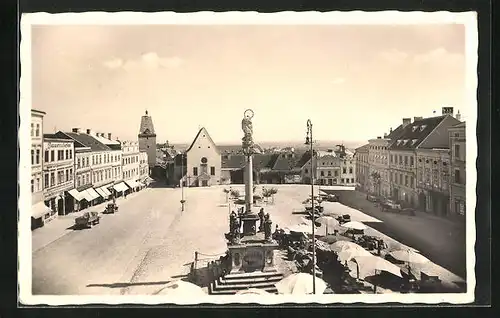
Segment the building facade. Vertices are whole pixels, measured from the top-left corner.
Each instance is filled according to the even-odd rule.
[[[150,170],[154,168],[156,164],[156,135],[154,127],[151,115],[150,117],[146,109],[145,115],[141,117],[141,122],[138,137],[139,147],[139,151],[145,151],[148,155],[148,163]]]
[[[149,171],[148,156],[147,152],[139,152],[139,179],[143,184],[147,185],[149,182]]]
[[[341,171],[342,160],[334,155],[336,153],[330,153],[318,152],[316,159],[316,184],[323,185],[334,185],[341,184],[341,180],[342,176]],[[304,169],[310,169],[310,162],[309,167]]]
[[[451,178],[450,183],[450,213],[461,216],[465,216],[466,210],[466,126],[465,122],[449,127],[450,151],[451,158],[450,163],[451,167],[450,174]]]
[[[379,137],[369,140],[368,151],[368,165],[369,163],[368,179],[369,191],[385,197],[389,196],[390,190],[389,158],[389,152],[388,148],[390,144],[391,140],[384,137],[385,138]]]
[[[74,205],[73,198],[68,192],[74,188],[74,143],[72,139],[59,137],[54,134],[44,134],[44,166],[43,170],[44,176],[44,202],[55,213],[50,217],[55,217],[56,214],[63,215],[74,210]]]
[[[32,109],[31,112],[31,183],[32,203],[31,226],[33,230],[44,225],[46,221],[50,221],[54,217],[55,213],[48,207],[44,203],[43,182],[44,184],[43,171],[43,120],[46,113],[39,110]]]
[[[368,157],[369,157],[369,144],[365,144],[355,150],[355,154],[354,156],[355,160],[356,172],[356,182],[362,191],[368,191],[369,189],[370,179],[369,181],[370,176],[369,172],[370,168]]]
[[[91,162],[91,148],[84,145],[76,141],[75,142],[75,187],[76,191],[81,192],[93,187],[92,181]],[[77,211],[86,208],[88,205],[86,200],[79,200],[75,199],[75,210]]]
[[[355,185],[356,172],[355,169],[355,161],[353,155],[347,155],[344,157],[340,158],[340,185],[353,186]]]
[[[140,160],[139,143],[131,141],[123,141],[121,145],[122,151],[123,152],[122,159],[122,178],[129,188],[128,192],[132,192],[137,190],[141,186],[136,182],[140,180]]]
[[[196,187],[201,186],[201,187],[221,184],[221,155],[212,139],[205,128],[201,128],[197,134],[189,148],[183,153],[177,155],[175,165],[175,173],[176,179],[180,181],[184,185],[189,187],[194,186]]]

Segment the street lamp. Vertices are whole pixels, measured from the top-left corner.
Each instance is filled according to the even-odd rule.
[[[315,282],[316,274],[315,276],[316,260],[315,234],[315,217],[314,194],[314,173],[313,160],[314,156],[313,151],[313,142],[312,123],[309,118],[307,121],[307,132],[305,144],[310,145],[311,159],[311,195],[312,217],[312,233],[313,241],[312,245],[313,249],[312,255],[313,261],[313,294],[315,294],[316,289]]]
[[[184,176],[184,153],[181,153],[181,202],[180,200],[181,206],[181,212],[185,211],[184,210],[184,202],[185,204],[184,195],[184,180],[183,182]]]

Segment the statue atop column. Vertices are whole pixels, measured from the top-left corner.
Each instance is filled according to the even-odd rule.
[[[272,223],[269,212],[265,215],[264,226],[265,240],[268,241],[272,241],[272,236],[271,231],[272,227]]]
[[[244,137],[242,139],[242,145],[243,149],[246,154],[251,154],[254,145],[253,138],[253,126],[251,118],[252,119],[254,115],[253,110],[247,109],[244,114],[244,118],[242,120],[242,129],[244,133]]]

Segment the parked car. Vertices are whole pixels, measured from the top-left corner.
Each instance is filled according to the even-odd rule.
[[[91,228],[92,226],[100,223],[100,217],[98,213],[99,212],[85,212],[84,214],[76,218],[75,219],[75,223],[76,227],[80,228],[81,227]]]
[[[116,203],[108,203],[103,213],[107,214],[112,213],[114,213],[118,211],[118,205],[117,207]]]
[[[314,204],[314,209],[319,212],[323,212],[324,210],[324,208],[319,202],[315,201]],[[309,202],[305,204],[305,210],[307,211],[311,211],[312,209],[312,204],[313,203]]]
[[[337,217],[337,220],[339,223],[340,224],[346,223],[351,221],[351,218],[349,214],[343,214],[345,215],[341,215]]]
[[[367,195],[366,198],[368,201],[373,202],[379,202],[379,199],[375,196],[371,195]]]
[[[339,200],[338,196],[331,194],[330,194],[325,197],[325,201],[332,202],[339,202]]]
[[[391,200],[387,200],[382,202],[381,202],[380,206],[381,206],[382,211],[397,212],[401,212],[402,209],[401,204],[395,202]]]

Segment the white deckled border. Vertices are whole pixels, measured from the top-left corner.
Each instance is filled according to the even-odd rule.
[[[476,126],[477,116],[477,51],[478,47],[477,16],[475,12],[452,13],[448,12],[402,12],[394,11],[372,12],[353,11],[349,12],[287,12],[276,13],[240,12],[217,13],[213,12],[182,13],[168,12],[155,13],[123,12],[116,13],[98,12],[51,14],[43,13],[23,14],[21,20],[21,41],[20,52],[21,66],[19,115],[21,119],[19,134],[20,157],[19,168],[19,222],[18,227],[19,249],[19,285],[18,296],[21,303],[25,305],[130,304],[168,304],[191,305],[203,303],[214,304],[245,303],[258,303],[267,305],[283,303],[312,303],[331,304],[342,303],[346,304],[359,303],[375,304],[389,302],[406,304],[417,303],[434,304],[443,303],[462,304],[474,301],[475,277],[475,215],[476,197],[475,192],[477,177],[475,164],[477,156]],[[31,92],[31,25],[137,25],[174,24],[197,25],[284,25],[288,24],[301,25],[377,25],[396,24],[400,25],[423,24],[452,24],[464,24],[466,28],[466,79],[467,109],[462,111],[467,120],[466,203],[467,292],[460,294],[377,294],[355,295],[308,295],[299,297],[290,295],[272,295],[264,297],[246,295],[242,296],[209,296],[193,299],[135,295],[113,296],[98,295],[92,296],[44,296],[31,294],[32,272],[32,246],[30,225],[31,205],[31,195],[28,181],[31,177],[30,154],[30,111],[32,107]]]

